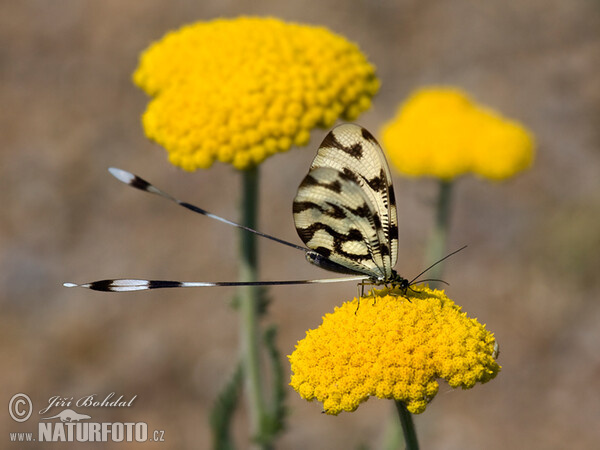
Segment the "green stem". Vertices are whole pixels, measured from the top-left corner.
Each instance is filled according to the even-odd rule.
[[[445,256],[451,209],[451,202],[453,182],[440,180],[438,188],[438,195],[435,208],[435,223],[430,237],[426,254],[427,260],[426,266],[430,265],[440,260]],[[395,402],[400,418],[404,434],[407,449],[417,449],[418,445],[411,416],[404,406],[401,402]],[[399,447],[400,431],[396,421],[391,421],[387,428],[384,446],[385,450]],[[443,271],[443,264],[438,264],[421,278],[427,278],[440,279]],[[430,286],[436,287],[436,283],[431,281]],[[409,438],[413,440],[409,443]]]
[[[395,401],[396,409],[397,409],[404,436],[406,450],[418,450],[419,448],[418,442],[415,429],[414,424],[411,413],[407,409],[403,402]]]
[[[239,292],[241,320],[241,346],[246,382],[246,391],[252,438],[257,442],[262,441],[262,426],[265,414],[265,406],[260,363],[260,341],[258,303],[258,292],[256,286],[242,286]],[[241,223],[246,226],[255,229],[257,224],[259,168],[252,168],[242,172],[243,176],[242,214]],[[258,268],[257,248],[255,235],[240,229],[240,281],[256,281]],[[255,444],[260,448],[265,449],[270,448],[268,444]]]
[[[441,259],[445,256],[446,248],[446,244],[449,228],[451,205],[451,199],[453,183],[450,181],[439,180],[439,186],[438,197],[436,203],[435,222],[428,246],[427,253],[427,263],[432,264]],[[435,266],[426,276],[426,278],[433,278],[437,279],[441,278],[443,270],[443,263]]]
[[[402,436],[401,427],[397,420],[392,417],[390,417],[387,422],[386,425],[383,439],[382,450],[395,450],[401,447]]]

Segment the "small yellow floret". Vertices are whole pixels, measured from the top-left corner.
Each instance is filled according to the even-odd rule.
[[[492,180],[506,179],[531,166],[534,156],[534,138],[530,131],[520,124],[475,103],[461,90],[450,88],[424,88],[414,93],[400,108],[396,116],[382,128],[382,141],[389,155],[391,163],[403,174],[411,176],[431,176],[446,180],[468,173],[473,173]]]
[[[243,170],[258,164],[276,152],[287,151],[293,145],[307,145],[311,129],[317,126],[330,127],[338,118],[353,119],[370,107],[370,100],[380,87],[374,68],[356,45],[324,28],[284,22],[273,18],[241,17],[236,19],[222,19],[191,24],[169,33],[144,51],[133,77],[134,83],[154,98],[148,105],[142,120],[146,135],[167,149],[171,162],[187,170],[209,167],[217,159]]]
[[[323,403],[324,413],[336,415],[343,411],[353,411],[371,396],[392,399],[403,402],[412,414],[422,413],[438,391],[438,378],[445,379],[451,387],[472,388],[477,382],[484,383],[494,378],[501,369],[495,359],[495,337],[474,319],[468,318],[455,303],[446,296],[443,291],[422,287],[404,297],[397,291],[382,290],[371,296],[361,298],[359,308],[357,299],[345,303],[333,313],[326,314],[320,327],[309,331],[304,339],[298,342],[296,349],[289,357],[293,374],[290,385],[306,400],[317,400]]]

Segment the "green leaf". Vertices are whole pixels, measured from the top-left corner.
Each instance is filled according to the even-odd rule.
[[[215,402],[210,418],[210,423],[213,436],[213,448],[216,450],[231,450],[235,449],[230,430],[233,415],[238,405],[241,390],[243,382],[243,372],[242,365],[239,361],[231,378],[222,390]]]
[[[265,345],[270,363],[272,382],[271,403],[268,414],[264,419],[263,429],[265,433],[274,436],[284,430],[288,411],[285,405],[285,400],[287,392],[287,384],[285,381],[284,369],[281,360],[281,355],[275,344],[277,332],[277,327],[273,325],[265,330],[264,337]]]

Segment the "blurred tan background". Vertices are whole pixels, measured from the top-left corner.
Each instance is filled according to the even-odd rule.
[[[138,395],[133,408],[92,410],[96,421],[147,422],[150,428],[166,430],[164,448],[209,448],[208,412],[238,356],[237,314],[230,308],[231,289],[178,290],[116,294],[64,289],[62,283],[124,276],[190,280],[235,280],[237,234],[230,228],[119,184],[105,170],[111,165],[130,170],[183,199],[235,220],[238,214],[240,176],[224,165],[189,175],[167,164],[165,151],[145,139],[139,120],[148,98],[129,81],[141,50],[168,31],[189,22],[245,14],[267,15],[327,27],[358,43],[377,68],[383,86],[371,109],[357,121],[375,133],[413,89],[427,84],[451,84],[466,89],[479,101],[525,123],[536,134],[539,146],[535,167],[511,181],[495,185],[469,177],[461,180],[456,187],[449,248],[470,245],[447,264],[448,295],[495,333],[500,344],[502,371],[496,380],[463,393],[444,385],[425,413],[415,418],[422,448],[463,449],[579,449],[596,447],[600,441],[600,126],[600,3],[591,0],[463,1],[318,1],[311,2],[241,1],[2,1],[0,5],[0,205],[0,360],[1,448],[9,448],[8,431],[35,431],[40,410],[51,396]],[[282,449],[380,447],[386,422],[392,411],[392,402],[372,399],[353,412],[330,418],[320,413],[320,404],[304,402],[290,387],[288,398],[291,416],[278,445]],[[291,201],[325,131],[315,133],[310,146],[270,158],[262,167],[260,230],[298,243],[291,215]],[[356,293],[354,285],[281,287],[269,290],[273,301],[268,322],[280,325],[278,345],[285,356],[308,329],[318,327],[322,316]],[[400,214],[400,273],[409,276],[422,270],[436,184],[430,180],[408,180],[395,178]],[[311,278],[324,276],[292,249],[261,241],[262,279]],[[34,401],[34,417],[21,425],[10,420],[5,406],[17,392],[27,393]],[[245,412],[235,418],[237,442],[248,442]],[[38,448],[38,444],[18,444],[11,448]],[[73,443],[63,448],[87,448],[92,446]],[[105,448],[135,447],[116,443]]]

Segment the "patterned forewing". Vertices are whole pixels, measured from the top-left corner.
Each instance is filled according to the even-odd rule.
[[[301,184],[293,204],[294,222],[299,235],[308,247],[334,262],[357,272],[378,278],[384,278],[388,276],[385,259],[381,252],[381,245],[386,239],[381,226],[376,223],[377,212],[369,198],[360,185],[349,179],[343,177],[343,173],[328,167],[318,167],[310,171]]]
[[[382,150],[375,138],[366,129],[354,124],[343,124],[332,130],[323,141],[311,166],[311,170],[320,167],[329,167],[339,172],[341,178],[350,180],[358,184],[374,207],[375,211],[374,221],[381,224],[385,238],[381,243],[386,274],[390,274],[397,261],[398,243],[398,230],[396,205],[390,170]]]

